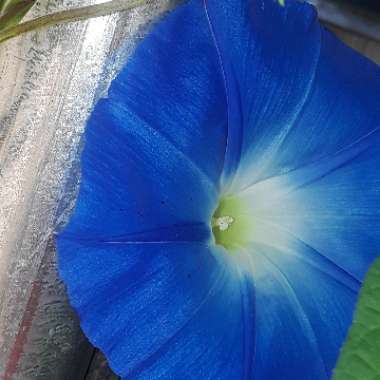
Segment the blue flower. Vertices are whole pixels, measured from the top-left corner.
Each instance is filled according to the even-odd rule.
[[[58,238],[60,271],[87,337],[106,354],[114,370],[125,379],[226,380],[318,380],[330,378],[348,329],[363,276],[380,250],[380,69],[345,46],[319,25],[313,8],[307,4],[289,0],[282,6],[275,0],[190,0],[159,22],[140,45],[110,87],[108,98],[99,101],[88,122],[82,159],[82,179],[77,206],[68,225]]]

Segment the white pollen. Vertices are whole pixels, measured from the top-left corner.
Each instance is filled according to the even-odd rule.
[[[218,217],[215,221],[215,226],[217,226],[220,230],[221,231],[226,231],[234,221],[234,218],[230,216],[221,216],[223,217]]]

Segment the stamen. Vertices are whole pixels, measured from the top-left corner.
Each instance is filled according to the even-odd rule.
[[[220,231],[226,231],[235,220],[233,217],[229,216],[223,216],[215,219],[214,220],[214,226],[218,227]]]

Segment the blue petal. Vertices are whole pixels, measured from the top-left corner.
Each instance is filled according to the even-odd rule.
[[[278,175],[342,149],[369,133],[380,125],[380,74],[377,66],[344,45],[319,25],[314,8],[308,4],[292,0],[286,0],[286,7],[279,6],[277,1],[253,1],[229,0],[221,2],[217,0],[206,0],[205,4],[224,69],[229,107],[229,122],[225,177],[226,192],[231,193],[271,176]]]
[[[78,312],[83,330],[93,343],[104,351],[114,370],[126,379],[215,379],[228,380],[245,378],[243,374],[251,370],[250,345],[253,341],[254,327],[251,323],[253,319],[252,300],[253,294],[250,282],[240,271],[238,266],[231,262],[220,249],[208,247],[199,243],[124,243],[82,244],[60,238],[59,243],[61,275],[67,285],[71,302]]]
[[[277,241],[272,245],[253,243],[248,246],[247,253],[251,258],[251,271],[254,277],[256,299],[256,354],[253,360],[254,372],[253,379],[280,379],[285,380],[302,379],[315,380],[330,379],[341,346],[347,333],[347,329],[352,319],[352,313],[360,283],[328,261],[302,242],[272,226],[271,230],[274,236],[284,239],[284,245]]]
[[[249,206],[247,210],[258,223],[265,221],[278,225],[290,232],[360,281],[362,280],[369,266],[380,253],[380,210],[378,206],[380,202],[380,174],[376,169],[379,163],[380,127],[346,148],[316,161],[280,176],[275,176],[255,184],[240,192],[240,198],[245,199]],[[265,242],[270,234],[261,233]],[[261,234],[255,231],[255,237]]]
[[[85,138],[85,146],[82,158],[82,183],[76,210],[64,234],[79,239],[158,240],[203,240],[209,237],[209,222],[217,201],[220,174],[223,167],[227,123],[225,92],[218,58],[202,6],[195,2],[178,9],[155,28],[141,44],[129,62],[111,85],[108,98],[100,101],[96,106],[88,123]]]
[[[229,109],[229,121],[226,163],[224,170],[226,186],[231,178],[240,176],[240,171],[254,163],[250,171],[250,181],[260,176],[265,169],[262,164],[274,156],[288,131],[301,113],[309,93],[319,61],[320,37],[320,29],[314,8],[296,1],[287,1],[287,7],[280,7],[278,2],[261,0],[255,1],[229,0],[221,2],[217,0],[206,0],[205,4],[224,68]],[[241,185],[241,179],[237,182]]]

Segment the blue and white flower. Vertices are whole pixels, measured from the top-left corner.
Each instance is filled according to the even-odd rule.
[[[58,240],[60,270],[87,337],[106,354],[113,369],[125,379],[224,380],[329,380],[348,330],[363,276],[380,251],[380,69],[353,51],[319,25],[314,8],[304,3],[288,0],[284,6],[272,0],[189,0],[159,22],[142,42],[112,84],[107,98],[98,102],[88,122],[82,159],[82,180],[76,210]]]

